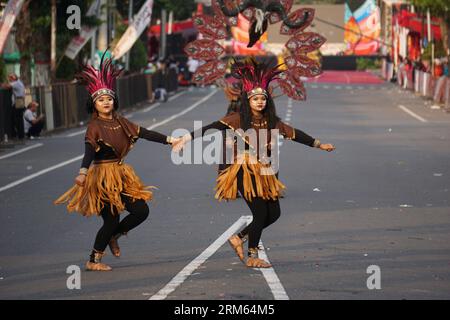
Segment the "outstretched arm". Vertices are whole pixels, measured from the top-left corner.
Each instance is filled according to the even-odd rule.
[[[198,137],[203,137],[206,131],[207,131],[211,129],[216,129],[220,131],[222,131],[228,129],[228,126],[227,126],[223,123],[219,121],[216,121],[212,123],[197,130],[187,134],[182,137],[177,141],[173,143],[173,149],[175,152],[179,152],[183,148],[186,143]]]
[[[313,138],[304,132],[298,129],[294,128],[294,136],[292,139],[293,141],[307,145],[311,147],[313,147],[330,152],[334,150],[336,148],[331,144],[322,144],[320,140],[316,139]]]
[[[146,128],[140,127],[139,132],[139,138],[142,138],[151,141],[164,144],[171,144],[173,139],[173,138],[152,130],[147,130]]]
[[[226,125],[219,121],[216,121],[212,123],[197,130],[190,133],[191,139],[193,139],[201,136],[202,137],[204,136],[205,132],[211,129],[216,129],[220,131],[222,131],[228,129],[228,128]]]
[[[319,140],[314,138],[302,131],[298,129],[292,127],[281,121],[279,121],[277,125],[277,129],[279,129],[281,134],[287,139],[312,147],[318,148],[322,150],[325,150],[329,152],[333,151],[336,148],[331,144],[324,144]]]

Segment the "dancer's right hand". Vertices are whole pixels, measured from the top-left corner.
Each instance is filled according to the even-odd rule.
[[[79,175],[75,178],[75,183],[80,186],[83,187],[85,183],[86,177],[86,175],[81,174]]]
[[[190,134],[186,134],[177,141],[172,144],[172,150],[175,152],[180,152],[184,147],[187,142],[191,141],[191,136]]]

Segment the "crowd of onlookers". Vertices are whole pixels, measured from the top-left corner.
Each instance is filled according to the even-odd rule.
[[[201,63],[200,61],[189,57],[187,59],[176,59],[174,55],[170,55],[165,59],[159,58],[156,54],[150,58],[146,67],[143,71],[146,74],[153,74],[157,72],[164,74],[170,70],[172,70],[176,73],[177,77],[178,84],[182,86],[187,86],[194,85],[192,81],[193,75],[197,70]],[[155,100],[162,101],[167,101],[167,91],[162,84],[158,83],[154,92]]]
[[[431,97],[437,104],[446,103],[446,95],[448,84],[450,83],[449,66],[449,56],[437,59],[435,59],[433,65],[427,60],[423,61],[420,59],[412,60],[408,58],[399,57],[399,62],[397,67],[393,74],[391,81],[396,82],[403,88],[413,90],[420,93],[425,96]]]

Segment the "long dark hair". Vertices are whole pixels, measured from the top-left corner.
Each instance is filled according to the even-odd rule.
[[[246,92],[243,92],[241,98],[240,120],[241,124],[241,128],[245,131],[252,127],[251,125],[252,115],[249,99]],[[281,119],[277,116],[275,106],[272,98],[269,93],[266,99],[266,106],[262,112],[263,116],[268,122],[268,129],[274,129],[278,121]]]
[[[89,115],[96,111],[95,107],[95,103],[91,97],[92,96],[88,96],[86,103],[86,109]],[[114,99],[114,103],[113,107],[116,112],[119,108],[119,101],[116,94],[113,98]]]

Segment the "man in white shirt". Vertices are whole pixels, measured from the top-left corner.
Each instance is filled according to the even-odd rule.
[[[36,101],[32,101],[28,106],[23,116],[24,130],[28,138],[33,139],[39,137],[41,132],[44,125],[44,114],[37,116],[37,110],[39,105]]]
[[[1,86],[7,89],[12,89],[12,104],[13,108],[12,113],[12,120],[13,136],[14,136],[20,139],[24,138],[23,116],[25,108],[25,102],[24,104],[25,96],[25,87],[23,83],[16,74],[12,73],[8,75],[8,84],[4,84]]]

